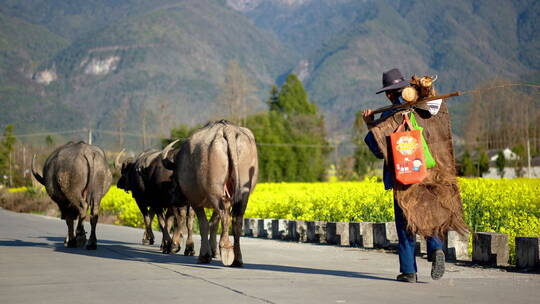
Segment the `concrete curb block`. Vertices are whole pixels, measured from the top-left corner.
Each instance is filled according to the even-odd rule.
[[[362,223],[356,222],[350,222],[349,225],[349,242],[350,246],[357,247],[363,246],[362,245],[362,237],[360,225]]]
[[[259,238],[272,238],[272,220],[270,219],[258,219],[257,229]]]
[[[299,220],[290,220],[288,223],[289,228],[288,231],[288,235],[287,239],[291,241],[300,242],[306,242],[307,238],[307,226],[305,221]]]
[[[360,222],[361,243],[362,248],[374,248],[374,229],[373,227],[374,223],[370,222]]]
[[[280,219],[273,219],[272,222],[272,239],[278,239],[285,240],[289,233],[288,230],[289,232],[288,220]]]
[[[370,222],[336,222],[275,219],[244,218],[242,236],[321,244],[332,244],[342,246],[362,247],[368,249],[374,248],[395,249],[398,243],[395,222],[374,223]],[[508,235],[504,234],[487,232],[478,232],[473,234],[473,249],[472,262],[490,266],[507,266],[509,261],[509,254]],[[540,237],[516,237],[516,246],[517,268],[528,269],[540,269]],[[444,249],[447,261],[472,261],[468,255],[469,243],[469,235],[460,235],[454,231],[449,231],[444,242]],[[427,253],[426,242],[424,238],[416,235],[417,245],[416,254],[421,256]]]
[[[472,261],[481,264],[495,266],[504,266],[508,265],[509,254],[508,239],[508,235],[504,234],[487,232],[478,232],[473,234],[473,248]]]
[[[375,248],[396,248],[398,243],[398,239],[397,235],[395,222],[384,222],[382,223],[373,223],[373,244]]]
[[[258,220],[260,219],[254,218],[244,218],[243,228],[243,232],[244,236],[257,237],[258,233]]]
[[[349,222],[328,222],[327,229],[327,239],[329,244],[333,244],[341,246],[350,246],[349,239]]]
[[[306,237],[306,242],[311,243],[322,244],[326,244],[327,242],[327,237],[326,239],[327,234],[326,229],[327,231],[327,222],[325,221],[306,221],[306,226],[307,230]]]
[[[540,269],[540,237],[515,237],[516,251],[516,267],[524,269]]]
[[[468,244],[469,236],[469,232],[465,235],[461,235],[454,231],[448,231],[444,244],[444,249],[447,262],[448,261],[469,261],[470,259],[468,254],[469,242]]]
[[[424,237],[420,236],[421,235],[416,235],[416,244],[415,253],[418,257],[419,256],[427,255],[427,243]]]

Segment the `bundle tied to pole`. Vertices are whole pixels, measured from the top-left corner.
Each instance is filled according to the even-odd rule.
[[[443,99],[440,109],[436,115],[432,115],[426,110],[409,106],[409,110],[414,112],[418,124],[424,128],[423,135],[436,162],[435,167],[428,169],[428,176],[420,183],[409,185],[403,185],[394,179],[394,196],[402,210],[407,221],[407,228],[411,233],[426,236],[437,236],[444,240],[447,231],[454,230],[461,234],[468,233],[468,228],[464,221],[462,202],[457,182],[455,163],[449,114],[446,103]],[[378,120],[376,124],[371,126],[371,130],[387,164],[392,168],[394,163],[392,157],[389,135],[394,132],[403,121],[403,110],[394,110],[395,112],[385,115]],[[434,93],[434,89],[423,91],[418,91],[418,99],[425,99]]]

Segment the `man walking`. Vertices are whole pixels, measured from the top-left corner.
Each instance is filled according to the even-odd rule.
[[[401,273],[397,277],[397,281],[410,282],[417,282],[417,266],[415,256],[416,234],[408,230],[408,222],[403,210],[398,201],[396,194],[397,187],[399,182],[395,181],[391,163],[386,159],[384,163],[383,172],[383,178],[385,189],[394,189],[394,206],[395,220],[399,243],[398,253]],[[401,90],[410,84],[404,78],[399,70],[395,68],[383,73],[382,79],[383,87],[376,94],[384,92],[389,101],[394,105],[404,103],[401,97]],[[428,256],[432,262],[431,277],[435,280],[442,278],[445,270],[445,257],[442,247],[442,242],[440,238],[434,235],[426,236]],[[375,156],[381,159],[385,158],[385,147],[381,147],[374,134],[371,130],[374,122],[374,115],[371,109],[363,110],[363,118],[370,130],[365,138],[365,142]],[[394,115],[397,110],[383,112],[379,121],[382,121]],[[390,128],[386,128],[386,133],[394,129]],[[434,113],[423,113],[429,116]],[[389,136],[390,134],[384,134],[384,136]]]

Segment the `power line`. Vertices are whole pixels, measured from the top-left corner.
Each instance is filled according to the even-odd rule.
[[[87,132],[87,130],[86,129],[83,129],[79,130],[66,131],[50,132],[33,133],[25,134],[13,134],[13,136],[18,137],[25,137],[44,136],[55,135],[66,134],[70,134]]]
[[[482,88],[464,91],[461,92],[462,95],[471,93],[500,88],[513,87],[513,86],[530,87],[538,89],[540,89],[540,85],[536,84],[522,83],[507,83],[487,88]]]

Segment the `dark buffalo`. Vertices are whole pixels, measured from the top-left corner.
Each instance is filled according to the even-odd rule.
[[[43,176],[39,175],[35,167],[35,154],[32,163],[32,172],[37,181],[46,187],[47,193],[58,205],[61,212],[61,218],[65,220],[68,227],[68,233],[65,243],[66,247],[82,247],[86,242],[86,234],[83,223],[89,210],[91,215],[91,233],[86,249],[97,249],[97,241],[95,233],[101,199],[109,189],[112,178],[104,152],[100,148],[81,142],[75,143],[69,142],[54,151],[47,159],[43,168]],[[74,221],[78,218],[76,233],[74,235]]]
[[[175,204],[171,196],[173,184],[171,180],[172,171],[165,168],[162,161],[161,151],[151,150],[142,153],[134,159],[129,158],[123,161],[120,166],[117,158],[114,165],[121,168],[121,176],[117,184],[117,187],[131,192],[144,218],[145,228],[145,232],[143,238],[143,244],[154,244],[154,236],[152,230],[152,218],[157,215],[159,224],[163,232],[162,247],[164,253],[179,252],[182,241],[182,235],[181,231],[187,224],[187,231],[188,237],[186,243],[185,255],[193,255],[194,251],[192,235],[193,221],[193,214],[186,205]],[[174,236],[171,240],[169,232],[172,227],[173,214],[177,217],[177,223]]]
[[[168,168],[174,170],[173,178],[181,194],[194,209],[199,221],[201,233],[201,250],[199,256],[199,263],[209,263],[216,252],[215,236],[211,236],[209,241],[209,227],[204,208],[213,208],[214,212],[210,223],[216,223],[210,227],[214,235],[217,227],[217,221],[221,218],[222,230],[219,246],[222,262],[227,266],[242,266],[243,262],[240,247],[240,237],[242,229],[243,218],[249,197],[255,186],[258,174],[258,164],[257,151],[254,136],[249,129],[236,126],[224,120],[210,123],[190,136],[181,146],[173,161],[169,161],[167,156],[175,142],[167,146],[163,151],[164,164]],[[234,248],[229,238],[229,229],[232,214],[233,222]]]

